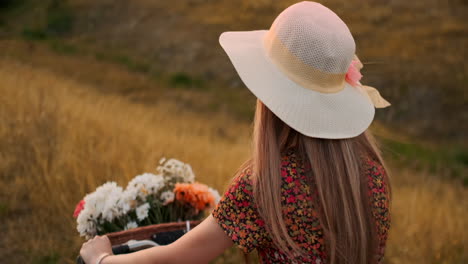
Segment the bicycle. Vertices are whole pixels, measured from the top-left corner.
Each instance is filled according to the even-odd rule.
[[[186,233],[190,231],[190,229],[198,225],[202,221],[185,221],[187,222],[166,223],[147,226],[116,232],[106,234],[111,242],[112,246],[112,251],[114,255],[122,254],[126,254],[149,248],[162,245],[167,245],[175,241]],[[76,264],[86,264],[79,255],[76,260]]]

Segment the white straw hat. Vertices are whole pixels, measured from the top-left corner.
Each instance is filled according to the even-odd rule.
[[[376,108],[382,108],[390,105],[375,88],[361,85],[359,81],[362,76],[360,72],[362,65],[355,54],[355,42],[346,24],[332,11],[319,3],[305,1],[293,5],[284,10],[275,20],[269,30],[225,32],[220,35],[219,41],[245,85],[276,115],[292,128],[305,135],[313,137],[334,139],[355,137],[365,131],[373,120]]]

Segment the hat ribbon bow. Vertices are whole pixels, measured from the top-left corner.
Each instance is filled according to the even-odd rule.
[[[355,55],[348,70],[346,74],[346,81],[354,87],[358,89],[363,93],[366,94],[373,104],[375,108],[384,108],[392,105],[386,100],[382,97],[376,88],[360,84],[360,80],[363,76],[360,71],[363,67],[363,65],[357,56]]]

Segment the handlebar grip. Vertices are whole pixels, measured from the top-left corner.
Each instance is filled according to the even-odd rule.
[[[114,255],[123,254],[131,253],[130,252],[130,250],[129,245],[125,244],[123,245],[118,245],[112,246],[112,251]]]
[[[124,245],[118,245],[112,246],[112,251],[114,255],[123,254],[125,254],[130,253],[130,249],[128,245],[126,244]],[[82,258],[81,256],[78,256],[76,260],[76,263],[79,264],[86,264]]]
[[[85,263],[80,255],[79,255],[76,260],[76,264],[85,264]]]

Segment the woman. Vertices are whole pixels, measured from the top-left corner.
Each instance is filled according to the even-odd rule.
[[[355,44],[352,36],[344,22],[328,8],[313,2],[302,2],[290,6],[277,17],[269,30],[226,32],[220,36],[220,42],[244,83],[257,96],[257,106],[255,115],[252,158],[243,165],[213,212],[198,226],[171,245],[152,248],[126,255],[112,255],[109,239],[105,236],[98,236],[85,243],[80,252],[87,263],[113,264],[126,263],[207,263],[235,244],[246,253],[256,249],[263,263],[378,263],[382,261],[390,223],[389,207],[390,197],[390,186],[387,171],[376,143],[368,129],[374,117],[375,109],[390,106],[373,87],[363,86],[360,82],[362,65],[355,54]]]

